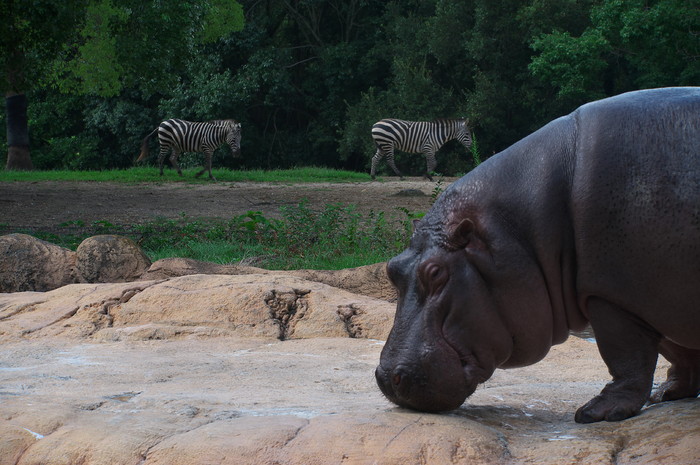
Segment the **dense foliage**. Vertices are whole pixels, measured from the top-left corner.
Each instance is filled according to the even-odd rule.
[[[243,122],[242,158],[235,159],[223,148],[216,154],[214,165],[232,168],[280,168],[311,165],[366,171],[373,152],[369,131],[371,124],[384,116],[417,119],[468,116],[484,157],[500,150],[550,120],[587,101],[640,88],[677,85],[700,85],[700,8],[696,0],[286,0],[191,1],[89,0],[65,3],[71,20],[50,22],[52,29],[71,28],[49,37],[66,42],[56,58],[29,54],[26,59],[34,82],[27,88],[33,166],[42,169],[106,169],[132,166],[142,138],[163,119],[174,117],[195,120],[234,118]],[[474,162],[461,146],[452,143],[438,157],[438,170],[449,175],[468,171]],[[396,162],[408,173],[420,173],[424,162],[419,157],[399,156]],[[243,7],[244,26],[230,28],[237,4]],[[199,163],[199,158],[181,158],[184,165]],[[84,19],[76,23],[74,12],[83,12]]]

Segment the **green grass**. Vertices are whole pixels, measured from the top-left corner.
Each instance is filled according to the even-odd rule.
[[[129,237],[139,244],[152,261],[170,257],[190,258],[224,264],[242,263],[269,269],[342,269],[386,261],[403,250],[407,246],[412,230],[411,220],[419,215],[413,214],[404,209],[397,209],[395,217],[387,218],[384,212],[361,214],[352,206],[330,204],[319,210],[312,209],[303,201],[297,205],[283,208],[281,218],[268,218],[258,211],[251,211],[227,220],[205,220],[189,218],[184,215],[176,219],[157,219],[147,223],[127,226],[115,225],[105,221],[98,221],[88,224],[81,221],[68,221],[47,230],[12,230],[8,224],[0,223],[0,235],[15,232],[25,233],[73,250],[86,238],[98,234],[116,234]]]
[[[129,169],[119,170],[93,171],[67,171],[63,170],[49,171],[0,171],[0,182],[7,181],[22,181],[26,182],[47,181],[77,181],[139,183],[144,182],[159,182],[206,183],[210,182],[206,173],[199,178],[194,177],[200,168],[184,169],[182,177],[178,176],[176,171],[169,169],[164,170],[164,175],[160,177],[158,167],[134,167]],[[236,171],[225,169],[213,169],[212,173],[217,180],[223,182],[270,182],[293,183],[334,182],[347,182],[370,181],[369,174],[318,167],[303,167],[284,170],[264,170]]]

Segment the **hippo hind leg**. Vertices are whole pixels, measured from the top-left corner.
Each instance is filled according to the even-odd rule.
[[[599,298],[591,298],[588,302],[588,310],[599,351],[611,374],[613,379],[599,394],[576,411],[575,420],[579,423],[590,423],[600,421],[619,421],[637,415],[648,399],[652,388],[654,372],[658,355],[659,334],[641,320],[618,306]]]
[[[667,372],[667,380],[663,383],[655,390],[650,399],[650,403],[655,403],[680,399],[685,398],[696,398],[700,393],[700,350],[689,349],[678,345],[664,338],[659,345],[659,351],[665,358],[671,362],[671,366]]]

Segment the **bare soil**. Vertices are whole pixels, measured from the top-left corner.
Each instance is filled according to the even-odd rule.
[[[249,211],[258,211],[269,217],[279,217],[281,206],[296,205],[305,200],[312,209],[321,209],[328,204],[354,205],[362,213],[383,211],[389,217],[402,215],[400,208],[413,212],[426,211],[433,202],[432,194],[437,184],[418,178],[408,178],[404,181],[396,180],[356,183],[307,183],[299,184],[228,182],[205,184],[129,184],[96,182],[0,182],[0,223],[6,231],[48,229],[69,221],[81,221],[87,224],[97,221],[104,221],[116,225],[133,225],[164,218],[177,218],[185,214],[189,219],[206,218],[228,219]],[[456,178],[444,179],[440,188],[445,189]]]

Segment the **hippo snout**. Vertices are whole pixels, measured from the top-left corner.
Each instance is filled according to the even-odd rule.
[[[427,412],[441,412],[457,409],[474,389],[465,388],[459,381],[451,384],[450,388],[446,389],[442,386],[431,383],[427,376],[405,365],[398,365],[389,369],[379,365],[374,372],[378,386],[387,399],[401,407]]]

